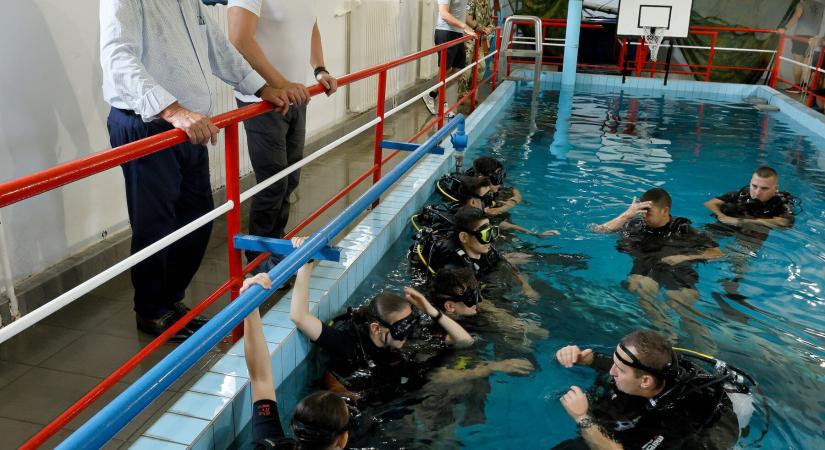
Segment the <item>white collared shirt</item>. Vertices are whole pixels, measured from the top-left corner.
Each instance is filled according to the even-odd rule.
[[[265,84],[263,78],[255,72],[229,42],[221,31],[205,12],[199,0],[100,0],[100,47],[104,100],[114,107],[134,111],[147,122],[156,119],[161,111],[176,101],[189,110],[211,116],[216,98],[206,76],[210,72],[242,93],[253,94]]]

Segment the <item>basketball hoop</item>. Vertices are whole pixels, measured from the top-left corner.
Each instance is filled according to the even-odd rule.
[[[641,28],[644,30],[643,37],[646,45],[650,51],[649,60],[656,63],[659,49],[663,41],[665,28],[649,27],[646,26]]]

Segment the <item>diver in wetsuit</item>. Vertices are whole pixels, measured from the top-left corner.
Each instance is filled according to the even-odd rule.
[[[795,217],[796,198],[787,192],[779,191],[779,177],[775,170],[766,166],[761,166],[753,173],[749,184],[736,191],[729,192],[709,200],[704,204],[719,221],[706,227],[708,231],[719,237],[735,236],[738,247],[729,253],[734,274],[733,278],[722,281],[727,297],[749,308],[755,308],[745,302],[745,297],[738,293],[739,283],[747,270],[748,263],[755,253],[760,250],[771,229],[789,229],[794,225]],[[724,304],[722,299],[716,297],[723,311],[730,316],[737,317],[737,313]]]
[[[475,159],[472,167],[466,171],[466,175],[475,176],[484,176],[490,179],[492,185],[491,190],[493,197],[494,204],[490,206],[486,212],[490,216],[504,214],[523,201],[520,191],[515,186],[505,186],[504,182],[506,175],[503,165],[500,161],[492,157],[485,156]]]
[[[690,353],[676,352],[663,336],[653,331],[635,331],[622,338],[611,357],[572,345],[560,349],[556,354],[557,361],[567,368],[577,365],[590,366],[603,373],[608,371],[610,378],[604,383],[598,383],[597,393],[591,401],[579,386],[573,386],[560,400],[562,406],[579,427],[581,439],[562,443],[556,448],[627,449],[728,449],[735,444],[752,411],[752,399],[744,382],[745,377],[755,385],[751,378],[739,370],[704,355],[699,359],[716,365],[712,374],[686,358]]]
[[[412,307],[429,316],[446,332],[445,344],[462,347],[472,344],[473,338],[456,322],[433,307],[423,295],[414,289],[406,288],[403,296],[386,292],[379,294],[371,300],[367,306],[354,310],[337,320],[334,327],[323,323],[309,311],[309,284],[313,263],[308,263],[298,270],[294,286],[290,311],[290,318],[304,335],[327,352],[331,359],[328,372],[325,378],[328,388],[341,392],[355,400],[362,399],[367,393],[374,394],[419,386],[423,383],[425,367],[408,360],[399,350],[403,347],[417,320]],[[306,238],[293,238],[293,245],[298,248]]]
[[[244,320],[244,353],[250,380],[252,407],[251,427],[252,431],[252,447],[256,450],[280,450],[313,449],[335,450],[345,448],[349,438],[350,413],[346,402],[338,395],[329,391],[321,391],[308,395],[299,402],[292,416],[290,427],[293,437],[286,437],[279,417],[270,355],[264,336],[260,314],[257,308]],[[245,291],[254,284],[258,284],[265,289],[271,289],[271,280],[265,272],[245,280],[241,292]]]
[[[660,288],[664,288],[666,299],[681,317],[682,326],[688,335],[703,339],[702,346],[709,348],[713,345],[709,333],[696,319],[697,313],[692,306],[700,297],[695,287],[699,275],[692,266],[695,261],[708,261],[725,256],[714,241],[691,226],[690,219],[670,216],[672,201],[670,195],[662,188],[653,188],[644,193],[639,203],[635,198],[626,211],[610,221],[595,227],[594,231],[603,233],[620,232],[621,237],[617,244],[618,250],[629,254],[633,259],[633,266],[627,281],[627,289],[638,295],[642,306],[657,329],[671,329],[670,321],[657,305],[655,299]]]

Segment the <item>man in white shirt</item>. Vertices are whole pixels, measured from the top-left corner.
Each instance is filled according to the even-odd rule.
[[[228,31],[230,40],[254,69],[263,76],[269,85],[284,89],[293,105],[286,115],[270,112],[245,121],[244,125],[251,162],[258,182],[263,181],[302,159],[305,139],[306,105],[310,97],[305,85],[308,80],[309,69],[313,68],[316,81],[322,84],[328,96],[337,90],[337,82],[325,69],[321,38],[317,23],[314,0],[305,1],[285,0],[228,0]],[[275,238],[283,238],[289,217],[289,197],[299,183],[300,171],[296,171],[253,197],[250,214],[249,234]],[[261,101],[256,96],[235,92],[239,107]],[[258,272],[269,270],[280,261],[280,256],[273,256],[257,268]],[[251,262],[259,253],[248,251],[246,255]]]
[[[112,106],[107,122],[111,146],[116,147],[176,128],[183,130],[189,138],[189,142],[158,151],[122,165],[126,186],[128,212],[132,230],[131,250],[133,254],[210,211],[213,207],[206,142],[216,143],[219,131],[210,120],[216,98],[204,74],[211,73],[244,93],[256,93],[284,112],[289,105],[285,92],[269,86],[239,55],[205,12],[199,0],[157,1],[123,0],[100,0],[100,46],[104,99]],[[190,310],[182,301],[187,287],[198,268],[206,249],[211,232],[209,223],[132,268],[131,275],[134,291],[134,306],[138,329],[153,335],[159,335]],[[180,343],[206,322],[204,318],[196,318],[169,340]]]

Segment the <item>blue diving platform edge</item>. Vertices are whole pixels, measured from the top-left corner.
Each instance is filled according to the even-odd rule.
[[[238,234],[233,238],[235,249],[271,253],[285,256],[291,254],[295,249],[290,240],[279,239],[243,234]],[[341,259],[341,249],[337,247],[327,245],[321,248],[317,253],[312,256],[312,259],[339,262]]]
[[[434,180],[424,178],[408,182],[407,174],[425,156],[439,158],[422,169],[424,173],[446,172],[446,164],[452,158],[427,154],[455,130],[460,138],[452,140],[457,150],[463,151],[469,141],[465,134],[465,117],[459,114],[437,131],[335,218],[309,237],[301,247],[292,250],[268,273],[272,279],[272,289],[265,290],[256,284],[231,302],[188,339],[177,347],[73,433],[56,448],[63,449],[96,449],[102,447],[227,335],[248,315],[268,298],[310,259],[328,249],[331,240],[342,232],[399,180],[406,177],[356,228],[375,225],[378,234],[383,231],[376,227],[392,225],[389,221],[384,221],[394,201],[393,195],[399,192],[408,194],[406,208],[396,211],[395,217],[413,213],[412,206],[420,207],[431,193]],[[132,448],[209,448],[223,447],[225,440],[219,445],[211,422],[203,418],[178,415],[179,419],[187,419],[166,427],[172,437],[160,436],[157,440],[149,434],[167,416],[178,414],[166,413],[135,442]],[[371,253],[369,259],[373,267],[381,256],[374,249],[362,248],[356,256],[351,250],[358,247],[345,243],[347,263],[356,262],[356,276],[362,282],[371,269],[360,256],[364,253]],[[204,436],[204,430],[196,431],[201,426],[208,428],[211,437],[200,444],[179,442],[173,434],[185,435],[193,439]],[[281,326],[283,330],[271,330],[268,343],[285,341],[284,332],[289,336],[298,332]],[[406,225],[406,216],[393,227],[396,240]],[[317,298],[311,307],[323,319],[329,316],[330,311],[319,311],[320,303]],[[273,364],[273,372],[281,382],[284,377],[279,361]],[[500,109],[482,106],[478,109],[490,117]],[[391,245],[388,234],[384,233],[383,252]],[[344,264],[325,266],[320,267],[328,267],[330,271],[341,271]],[[351,294],[358,284],[350,282],[347,291]],[[243,379],[244,367],[233,372]],[[241,239],[242,243],[251,244],[255,239]],[[284,297],[274,309],[282,304],[289,305]],[[493,95],[487,100],[494,101],[502,95]],[[247,398],[246,410],[252,410]],[[420,205],[410,204],[411,197]],[[293,355],[291,368],[297,363]],[[513,89],[501,89],[511,94]],[[384,213],[378,210],[388,205]],[[346,298],[340,298],[340,308]],[[312,304],[313,293],[311,288],[310,299]],[[196,402],[203,408],[204,402]],[[155,436],[163,432],[155,430]],[[240,412],[232,416],[244,415]]]

